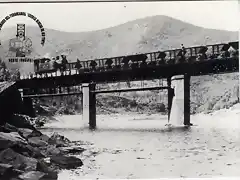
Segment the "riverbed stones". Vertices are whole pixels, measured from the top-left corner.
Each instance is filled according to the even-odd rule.
[[[81,147],[77,146],[72,146],[70,147],[61,147],[59,148],[61,151],[62,152],[65,154],[79,154],[83,152],[84,150],[85,152],[85,149]]]
[[[44,136],[41,132],[37,130],[33,130],[31,133],[31,134],[28,135],[27,138],[36,137],[40,137]]]
[[[19,179],[22,180],[57,180],[58,177],[57,176],[55,177],[48,176],[50,175],[39,171],[29,171],[31,172],[26,172],[19,176]]]
[[[59,133],[55,133],[49,138],[48,143],[52,145],[56,145],[58,147],[64,147],[64,146],[66,147],[71,141],[63,136],[58,134]]]
[[[83,164],[81,160],[73,156],[68,157],[67,154],[72,154],[81,153],[85,150],[80,147],[79,142],[73,142],[57,133],[55,133],[50,137],[41,133],[41,132],[35,129],[19,128],[9,124],[1,125],[0,131],[2,130],[5,132],[0,132],[0,179],[4,178],[4,180],[35,180],[53,180],[57,179],[58,175],[58,171],[61,169],[73,169],[82,166]],[[49,157],[49,163],[43,160]]]
[[[22,180],[40,180],[43,176],[44,178],[45,173],[37,171],[32,171],[24,173],[18,177]]]
[[[50,145],[43,147],[39,147],[39,148],[43,154],[47,157],[48,156],[57,155],[61,153],[60,149],[55,146],[57,145]]]
[[[42,172],[44,172],[48,178],[53,179],[57,179],[58,175],[57,171],[55,171],[53,167],[52,168],[50,164],[45,162],[44,159],[40,159],[42,160],[39,160],[37,164],[37,169],[35,170]]]
[[[78,167],[81,167],[83,164],[81,160],[73,156],[66,156],[56,155],[58,156],[53,156],[50,158],[50,162],[55,165],[59,166],[60,168],[67,169],[74,169]]]
[[[25,145],[19,144],[17,144],[13,146],[12,145],[11,149],[18,153],[28,157],[39,158],[43,158],[47,157],[38,149],[40,148],[34,147],[33,147],[30,145],[29,144]]]
[[[27,144],[27,143],[17,132],[13,132],[9,133],[0,132],[0,151],[4,149],[6,149],[18,143],[21,144]]]
[[[6,164],[0,164],[0,179],[3,180],[7,180],[11,179],[15,177],[15,178],[23,172],[15,169],[14,169],[12,165]]]
[[[6,131],[7,130],[9,132],[18,132],[18,129],[14,126],[7,123],[6,123],[1,127],[4,127]]]
[[[45,140],[40,137],[32,137],[28,139],[29,144],[35,147],[41,147],[48,146],[48,143],[45,141],[43,141]]]
[[[2,176],[6,176],[6,174],[11,174],[13,171],[13,166],[8,164],[4,164],[0,163],[0,178]]]
[[[27,157],[13,151],[13,150],[9,148],[0,152],[0,163],[8,164],[13,166],[16,169],[27,171],[36,170],[37,162],[37,160],[33,158]]]
[[[8,123],[18,128],[25,128],[33,130],[37,130],[36,129],[30,122],[30,118],[28,116],[17,114],[13,115],[12,116],[8,121]]]

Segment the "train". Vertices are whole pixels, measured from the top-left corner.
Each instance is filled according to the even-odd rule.
[[[34,62],[34,72],[37,74],[41,74],[53,72],[56,72],[57,70],[54,66],[54,62],[50,60],[52,59],[46,58],[38,58],[40,59],[35,59]]]
[[[181,49],[170,50],[166,51],[162,51],[140,54],[131,55],[118,57],[105,58],[85,61],[80,61],[78,58],[76,62],[69,63],[65,55],[58,56],[55,58],[40,58],[34,60],[34,71],[36,75],[38,74],[40,75],[48,73],[53,73],[59,71],[63,72],[65,71],[69,71],[74,69],[79,72],[86,72],[111,70],[125,68],[134,68],[150,66],[154,66],[168,64],[173,64],[185,62],[192,63],[192,62],[230,57],[234,56],[238,56],[238,42],[231,42],[227,44],[217,44],[204,46],[200,46]],[[234,47],[234,52],[230,53],[229,47]]]
[[[51,58],[40,58],[34,59],[34,71],[36,75],[38,74],[40,75],[48,73],[53,73],[59,71],[57,70],[64,71],[70,69],[68,68],[67,68],[69,63],[68,62],[66,58],[66,56],[62,56],[62,60],[58,57],[50,59]]]

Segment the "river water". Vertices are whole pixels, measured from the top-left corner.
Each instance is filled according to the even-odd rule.
[[[83,146],[89,149],[79,156],[83,161],[84,165],[80,168],[72,171],[64,170],[59,175],[59,180],[73,180],[83,178],[155,178],[192,177],[217,177],[240,176],[240,106],[239,104],[229,109],[225,109],[209,114],[199,114],[191,117],[191,122],[195,125],[188,129],[178,126],[170,128],[165,126],[167,122],[167,117],[162,115],[154,114],[150,115],[140,114],[133,114],[97,115],[97,131],[90,131],[80,115],[56,117],[58,120],[45,125],[44,131],[48,134],[53,132],[58,132],[71,140],[75,140],[88,141]]]

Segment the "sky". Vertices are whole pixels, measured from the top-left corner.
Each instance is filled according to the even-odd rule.
[[[149,16],[164,15],[179,19],[192,24],[208,28],[235,31],[239,31],[240,24],[239,17],[239,3],[235,0],[230,1],[195,1],[159,2],[139,2],[95,3],[84,3],[34,4],[0,4],[0,18],[1,20],[7,15],[14,12],[21,11],[30,13],[37,17],[42,23],[44,27],[69,32],[77,32],[98,30],[114,26],[133,20]],[[32,25],[36,26],[36,23],[32,20],[26,17],[14,17],[6,22],[3,27],[16,26],[16,23],[24,23],[27,25]]]

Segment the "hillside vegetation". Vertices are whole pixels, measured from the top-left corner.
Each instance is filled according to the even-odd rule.
[[[64,32],[48,29],[46,29],[47,40],[44,47],[40,47],[40,30],[36,27],[27,27],[27,36],[31,38],[33,42],[34,50],[32,56],[36,57],[48,54],[54,56],[63,52],[69,52],[69,61],[76,61],[77,56],[81,60],[115,56],[120,56],[130,54],[140,53],[177,48],[183,43],[185,47],[198,45],[220,43],[238,40],[238,32],[234,32],[219,30],[208,29],[200,27],[166,16],[153,16],[128,22],[111,28],[96,31],[75,33]],[[237,90],[239,87],[239,76],[237,72],[230,74],[205,76],[197,77],[193,77],[191,81],[191,90],[192,112],[206,112],[212,110],[231,106],[237,102]],[[151,112],[162,111],[166,105],[166,92],[160,93],[156,91],[150,92],[139,92],[104,95],[98,95],[98,101],[99,111],[108,111],[112,112],[125,111],[140,111],[144,112],[147,110]],[[52,108],[57,110],[66,109],[61,112],[68,111],[72,111],[68,113],[75,113],[75,108],[78,113],[81,106],[81,101],[76,101],[75,97],[62,99],[63,104],[55,103]],[[13,38],[15,34],[15,27],[2,30],[0,36],[3,41],[0,51],[0,56],[5,59],[8,52],[8,39]],[[18,67],[22,73],[34,70],[32,64],[10,64],[6,62],[9,68],[14,68]],[[67,106],[66,101],[72,101]],[[52,105],[52,100],[45,100],[51,103]],[[154,83],[154,81],[148,83]]]

